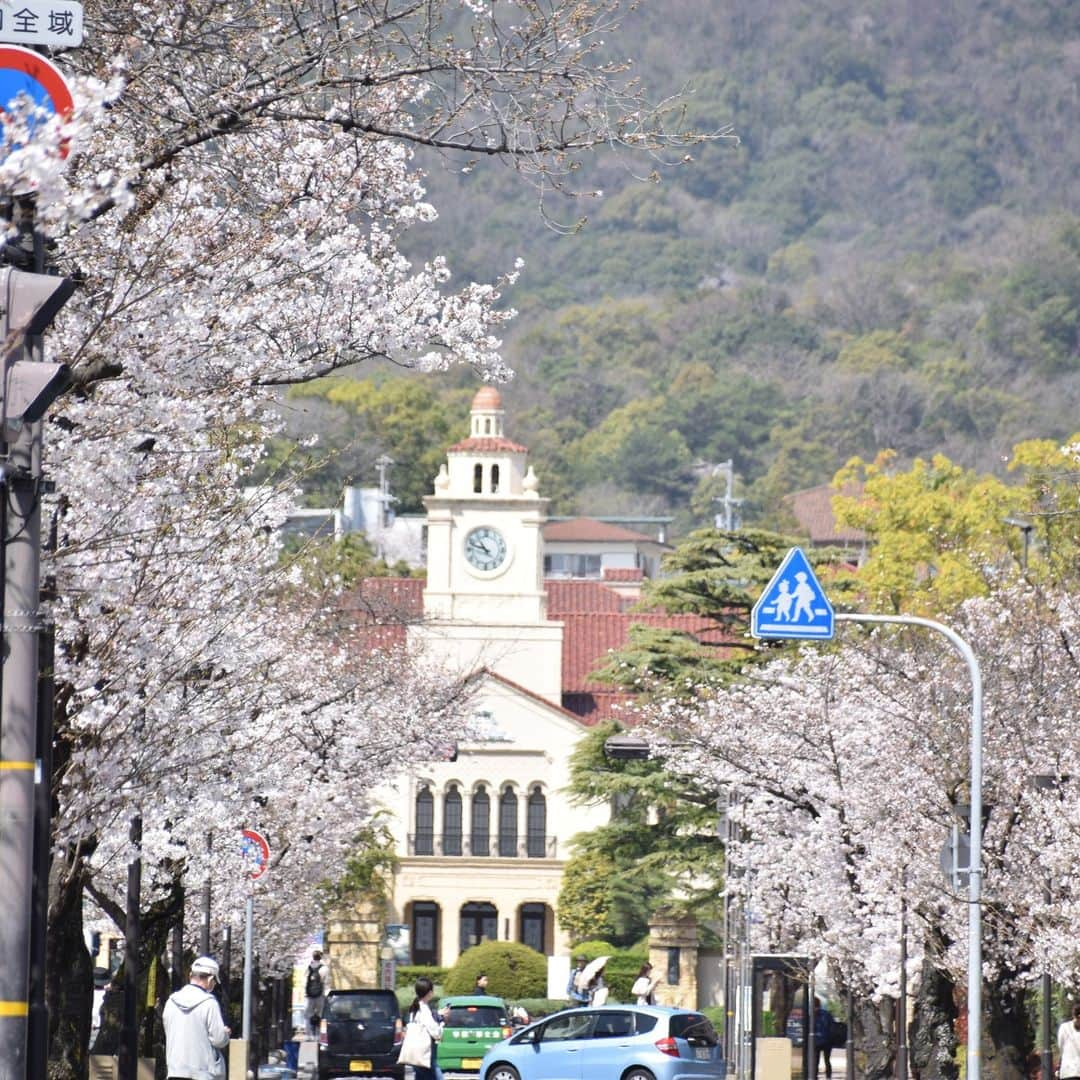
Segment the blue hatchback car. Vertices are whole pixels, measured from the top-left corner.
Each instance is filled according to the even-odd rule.
[[[489,1048],[480,1067],[480,1080],[723,1080],[726,1076],[720,1041],[709,1019],[696,1011],[656,1006],[614,1005],[600,1007],[568,1009],[539,1021]]]

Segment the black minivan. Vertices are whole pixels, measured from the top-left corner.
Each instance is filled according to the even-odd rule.
[[[340,1076],[373,1075],[393,1077],[397,1080],[404,1080],[404,1068],[397,1060],[403,1036],[403,1027],[395,994],[389,990],[361,989],[331,990],[324,1003],[319,1033],[319,1080]]]

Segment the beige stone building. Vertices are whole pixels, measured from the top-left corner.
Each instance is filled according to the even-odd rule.
[[[644,577],[654,572],[667,546],[657,537],[589,519],[548,523],[540,482],[527,462],[527,449],[506,437],[500,394],[486,386],[473,399],[469,436],[451,447],[426,501],[426,581],[380,582],[415,619],[408,629],[411,645],[478,679],[474,718],[481,738],[459,746],[457,760],[429,764],[381,795],[391,814],[399,862],[388,921],[402,928],[412,963],[452,965],[464,949],[486,939],[521,941],[550,956],[568,953],[570,943],[557,924],[557,899],[574,835],[608,820],[608,806],[573,807],[566,796],[570,755],[589,725],[609,713],[622,696],[589,677],[607,651],[624,643],[632,622],[660,622],[709,637],[721,631],[698,617],[629,614]],[[545,533],[553,533],[545,577]]]

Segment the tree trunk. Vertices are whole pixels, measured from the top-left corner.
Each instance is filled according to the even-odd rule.
[[[983,1042],[983,1074],[986,1080],[1026,1080],[1029,1055],[1034,1049],[1034,1036],[1026,1008],[1026,990],[1007,988],[999,982],[986,985],[984,1006],[988,1016]]]
[[[60,856],[56,856],[52,866],[47,937],[46,998],[49,1022],[49,1080],[86,1080],[89,1065],[87,1051],[90,1036],[93,1004],[93,983],[92,960],[83,938],[83,889],[80,872]]]
[[[855,1014],[849,1021],[854,1023],[855,1043],[863,1060],[862,1067],[857,1070],[864,1080],[893,1080],[895,1069],[896,1035],[896,1002],[890,998],[884,998],[877,1004],[869,1000],[863,1001],[856,999]]]
[[[955,1057],[958,1044],[955,1025],[957,1014],[954,995],[955,985],[951,977],[937,968],[929,951],[923,960],[915,1003],[910,1042],[912,1071],[917,1080],[957,1080],[959,1072]]]

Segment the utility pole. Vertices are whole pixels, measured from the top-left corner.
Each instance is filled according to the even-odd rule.
[[[715,516],[714,523],[716,528],[729,532],[733,531],[739,524],[738,509],[742,504],[743,500],[734,498],[734,467],[733,458],[714,466],[712,475],[724,475],[726,479],[725,495],[715,501],[722,503],[723,513]]]
[[[3,336],[2,396],[0,407],[0,583],[3,619],[3,657],[0,678],[0,890],[0,1080],[25,1080],[27,1065],[29,1016],[30,934],[33,887],[34,819],[38,716],[38,635],[42,627],[40,611],[40,501],[44,485],[41,470],[41,420],[49,405],[70,381],[66,365],[43,363],[41,336],[75,288],[68,279],[0,267],[0,299]],[[32,212],[24,210],[24,235],[30,238],[36,262],[41,263],[40,240],[33,235]]]

